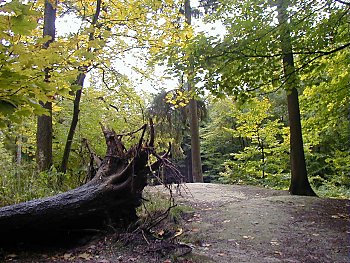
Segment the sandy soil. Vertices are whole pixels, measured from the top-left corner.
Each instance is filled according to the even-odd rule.
[[[132,239],[127,247],[123,242],[116,242],[115,235],[99,236],[78,247],[47,251],[0,251],[0,261],[11,262],[98,262],[102,263],[123,262],[161,262],[165,263],[176,262],[202,262],[273,263],[277,262],[296,263],[349,263],[350,241],[350,221],[349,216],[350,200],[325,199],[310,197],[291,196],[285,191],[279,191],[249,186],[206,184],[187,184],[178,191],[174,190],[177,202],[192,207],[192,211],[184,215],[182,222],[176,227],[181,229],[181,234],[177,238],[181,245],[192,248],[192,252],[184,257],[176,257],[176,248],[167,243],[156,242],[151,244],[145,242],[147,238]],[[153,187],[145,190],[152,193],[166,193],[162,187]]]

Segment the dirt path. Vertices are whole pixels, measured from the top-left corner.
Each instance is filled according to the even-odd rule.
[[[304,263],[340,262],[345,263],[350,262],[349,200],[324,199],[309,197],[290,196],[287,192],[247,186],[207,184],[187,184],[187,191],[182,191],[182,195],[178,197],[179,202],[192,206],[195,211],[192,218],[187,221],[186,228],[188,232],[183,238],[183,242],[190,243],[193,248],[193,260],[201,262],[240,262],[271,263],[275,262]]]

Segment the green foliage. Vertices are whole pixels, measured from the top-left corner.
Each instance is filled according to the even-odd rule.
[[[53,167],[47,171],[38,173],[33,157],[33,149],[34,145],[30,143],[30,133],[26,133],[22,126],[21,133],[23,137],[23,141],[13,141],[15,132],[10,130],[5,134],[0,132],[0,154],[2,157],[0,161],[0,166],[3,171],[0,176],[0,206],[3,206],[49,196],[64,192],[81,184],[85,177],[85,175],[79,179],[79,174],[64,174],[60,173]],[[16,163],[14,156],[16,156],[16,146],[21,142],[22,160],[20,164]],[[65,183],[62,185],[57,182],[63,177]]]
[[[35,167],[35,163],[33,162],[25,163],[21,165],[12,164],[10,161],[6,163],[2,160],[0,166],[5,169],[1,176],[0,187],[0,206],[4,206],[27,201],[34,199],[50,196],[67,191],[71,188],[77,186],[77,184],[68,186],[66,185],[60,187],[57,183],[58,178],[63,175],[58,173],[54,168],[46,172],[38,173]]]
[[[208,159],[212,158],[217,161],[216,165],[208,165],[207,161],[203,162],[207,165],[208,173],[215,173],[210,177],[216,177],[218,181],[229,183],[240,183],[259,184],[273,186],[279,188],[286,188],[286,182],[285,178],[288,173],[288,151],[289,145],[286,126],[278,120],[271,117],[271,103],[266,99],[252,99],[243,104],[239,104],[230,98],[213,104],[211,108],[215,112],[221,116],[221,118],[217,116],[203,131],[202,137],[206,140],[202,145]]]
[[[270,174],[280,174],[288,172],[288,151],[289,147],[288,134],[288,130],[280,120],[274,118],[271,114],[271,103],[266,99],[252,99],[241,106],[238,112],[236,112],[235,116],[237,120],[237,128],[231,131],[234,136],[243,138],[246,142],[243,151],[232,154],[233,158],[234,159],[241,163],[242,173],[253,175],[263,178]]]
[[[213,181],[228,183],[257,185],[279,189],[288,189],[290,179],[289,170],[289,146],[288,129],[283,121],[284,104],[279,101],[279,97],[274,95],[270,99],[251,99],[242,104],[237,102],[231,98],[211,100],[209,104],[209,120],[201,131],[203,160],[205,176]],[[304,137],[307,148],[306,156],[310,181],[314,188],[320,196],[333,197],[349,197],[348,186],[350,182],[349,178],[348,129],[347,111],[343,103],[336,103],[348,97],[343,97],[341,85],[339,92],[332,92],[338,99],[329,95],[330,91],[322,87],[326,97],[321,103],[328,101],[334,105],[339,105],[339,107],[332,107],[334,118],[330,118],[329,106],[321,109],[320,100],[321,91],[314,90],[317,86],[311,86],[305,90],[300,105],[308,104],[305,108]],[[318,114],[310,114],[316,106]],[[264,149],[264,158],[262,158],[262,145]],[[311,96],[311,91],[315,93],[315,97]],[[327,117],[322,115],[322,109]],[[316,126],[307,126],[311,123]],[[331,87],[333,91],[337,87]],[[333,121],[338,124],[333,125]]]
[[[310,76],[314,76],[313,80],[305,83],[306,86],[300,99],[302,111],[304,134],[304,140],[306,148],[306,156],[312,181],[315,186],[319,188],[322,193],[326,193],[325,189],[329,188],[331,193],[336,193],[335,189],[339,188],[340,190],[350,184],[349,151],[350,146],[349,111],[349,86],[350,80],[349,69],[349,51],[347,50],[338,53],[330,58],[320,60],[320,64],[307,74],[302,80],[303,81]],[[347,194],[343,191],[342,196]]]
[[[207,180],[222,182],[224,178],[219,176],[223,169],[223,163],[230,158],[230,154],[233,152],[237,152],[242,149],[242,144],[240,139],[234,138],[230,132],[226,129],[234,129],[236,126],[236,122],[233,113],[232,107],[233,103],[232,98],[227,98],[219,100],[218,99],[210,98],[208,108],[209,115],[207,120],[204,124],[200,131],[202,160],[204,176]]]
[[[70,89],[70,85],[72,81],[72,75],[66,73],[70,72],[74,76],[77,71],[72,68],[66,67],[68,62],[66,58],[62,53],[71,51],[70,48],[60,43],[56,43],[44,50],[43,45],[48,39],[48,37],[42,37],[42,33],[38,31],[39,26],[37,22],[41,16],[41,12],[36,11],[38,7],[33,4],[25,4],[20,1],[11,1],[0,6],[0,37],[1,41],[0,48],[0,59],[1,63],[0,72],[0,127],[5,127],[7,123],[21,123],[23,118],[27,118],[35,114],[40,115],[48,113],[40,106],[39,101],[45,102],[52,101],[56,94],[67,94]],[[50,76],[50,81],[45,81],[45,68],[55,68],[58,72],[52,72]]]
[[[187,110],[185,107],[187,104],[186,99],[179,100],[182,94],[181,89],[168,92],[164,90],[153,96],[152,100],[147,110],[148,115],[153,118],[157,131],[158,137],[156,143],[157,148],[163,151],[167,151],[170,142],[172,146],[171,153],[175,159],[182,159],[184,156],[182,145],[184,136],[188,133]]]
[[[68,167],[71,173],[81,178],[85,177],[89,160],[89,156],[86,148],[82,143],[83,138],[87,139],[89,144],[96,154],[102,157],[105,155],[106,146],[100,123],[114,129],[119,135],[140,128],[146,121],[143,115],[144,111],[144,102],[138,94],[129,86],[127,82],[121,86],[112,86],[113,81],[108,81],[111,85],[108,89],[103,88],[97,89],[93,87],[89,87],[84,89],[80,107],[80,116],[76,134],[72,146],[71,154]],[[73,105],[72,101],[62,97],[61,101],[57,101],[56,110],[54,114],[54,143],[53,141],[54,163],[58,166],[62,158],[64,146],[61,142],[65,141],[71,120]],[[138,140],[137,135],[126,142],[126,147],[134,144]],[[93,79],[92,86],[95,83]]]
[[[263,177],[269,178],[271,174],[279,174],[285,179],[288,172],[288,139],[286,135],[286,111],[282,103],[277,100],[279,96],[266,96],[284,86],[282,62],[282,56],[279,45],[280,39],[277,20],[276,4],[269,1],[246,1],[226,0],[221,2],[217,11],[207,16],[205,20],[211,22],[221,21],[226,30],[223,36],[208,37],[204,34],[198,35],[193,42],[196,50],[196,68],[206,74],[202,78],[205,87],[218,97],[229,94],[242,101],[251,101],[254,96],[274,99],[267,113],[258,109],[263,105],[252,105],[250,109],[240,109],[234,114],[238,127],[227,126],[233,135],[245,137],[246,143],[243,151],[232,151],[232,160],[227,161],[223,180],[227,182],[234,173],[237,179],[232,182],[245,182],[253,183],[258,179],[259,183],[265,185]],[[302,122],[309,176],[315,187],[331,188],[337,185],[341,188],[348,185],[348,165],[341,165],[347,163],[350,148],[349,139],[349,50],[345,47],[349,45],[349,30],[347,19],[348,8],[342,4],[335,1],[288,1],[290,7],[287,12],[296,69],[300,79],[294,84],[302,93],[300,104],[302,115]],[[211,151],[211,156],[217,154],[223,151]],[[274,151],[276,158],[268,156]],[[264,148],[267,157],[262,158]],[[278,177],[272,180],[278,184]],[[222,144],[220,136],[217,141]],[[211,131],[216,129],[209,126]],[[205,151],[211,147],[206,147]]]

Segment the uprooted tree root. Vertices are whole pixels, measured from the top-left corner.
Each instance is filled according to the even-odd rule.
[[[163,177],[165,173],[171,173],[180,178],[180,174],[168,159],[169,151],[163,155],[159,155],[154,148],[154,138],[155,134],[152,120],[149,125],[144,125],[136,131],[124,134],[119,134],[101,125],[107,146],[106,156],[102,159],[96,156],[90,148],[88,149],[95,168],[90,167],[88,182],[77,188],[58,195],[0,208],[0,245],[4,246],[13,243],[39,241],[51,241],[61,236],[71,238],[73,233],[102,229],[106,226],[114,227],[122,224],[127,225],[137,220],[136,209],[142,202],[142,192],[147,183],[147,177],[152,176],[160,180],[159,169]],[[126,149],[122,141],[124,137],[131,136],[141,131],[140,139],[136,145]],[[148,126],[150,135],[148,140],[144,139]],[[154,156],[155,162],[150,163],[150,156]]]
[[[184,233],[181,226],[182,222],[182,217],[184,213],[175,201],[173,191],[181,195],[181,191],[188,191],[186,185],[181,184],[183,177],[175,166],[167,159],[159,158],[165,162],[162,167],[167,169],[167,173],[159,172],[157,174],[151,173],[158,183],[162,185],[169,194],[163,195],[150,195],[149,199],[143,198],[142,209],[144,215],[139,217],[139,220],[129,226],[126,232],[118,234],[118,241],[124,246],[128,247],[132,250],[142,250],[142,253],[146,254],[154,258],[163,259],[171,257],[177,259],[185,256],[192,252],[191,247],[179,241],[179,237]],[[165,180],[167,174],[171,174],[173,180],[175,179],[178,183],[167,184]],[[176,217],[172,216],[173,209],[180,209],[180,214]],[[148,203],[154,203],[155,207],[148,209]]]

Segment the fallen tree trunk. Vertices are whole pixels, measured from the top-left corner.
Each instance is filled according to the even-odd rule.
[[[136,207],[140,205],[143,190],[147,182],[147,175],[151,170],[160,165],[162,161],[153,149],[154,134],[153,125],[151,124],[150,139],[148,143],[143,140],[147,125],[138,130],[143,132],[138,144],[127,151],[121,141],[123,135],[118,135],[113,131],[102,127],[107,146],[106,157],[99,163],[99,167],[93,178],[85,184],[77,188],[58,195],[42,199],[35,200],[0,208],[0,244],[5,244],[9,242],[48,238],[62,234],[66,235],[78,230],[95,229],[109,224],[113,225],[122,221],[128,223],[136,219]],[[148,165],[149,154],[153,154],[158,157],[157,164]]]

